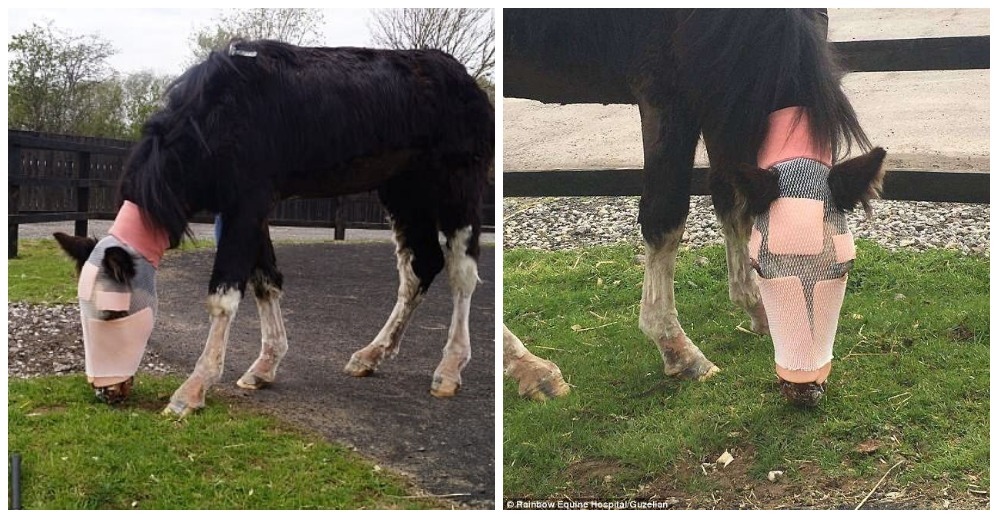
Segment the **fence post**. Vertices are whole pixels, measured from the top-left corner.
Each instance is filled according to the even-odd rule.
[[[91,156],[90,152],[81,152],[78,154],[79,164],[79,179],[80,183],[77,189],[77,211],[85,214],[83,220],[76,220],[75,224],[74,235],[82,237],[86,237],[88,232],[89,212],[90,186],[90,164]]]
[[[332,199],[331,200],[331,211],[334,218],[335,236],[335,240],[345,240],[346,236],[346,224],[341,214],[342,201],[346,198],[342,197],[337,197]]]
[[[10,145],[8,152],[9,161],[8,168],[8,253],[8,258],[16,258],[18,254],[18,225],[16,217],[19,211],[19,203],[20,181],[12,180],[20,177],[21,173],[21,147],[17,145]]]

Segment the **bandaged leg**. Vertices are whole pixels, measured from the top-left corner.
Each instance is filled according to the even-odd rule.
[[[248,370],[237,382],[238,386],[248,389],[259,389],[274,382],[277,368],[288,349],[288,342],[280,307],[281,290],[264,281],[258,281],[263,287],[256,287],[256,301],[260,320],[261,332],[261,350],[259,356]]]
[[[458,231],[448,239],[445,249],[445,265],[451,290],[453,303],[453,312],[447,341],[443,351],[443,356],[433,375],[431,390],[431,394],[437,397],[452,397],[461,385],[461,372],[471,357],[471,343],[469,329],[469,315],[472,295],[479,280],[476,259],[467,253],[472,233],[471,226]]]
[[[720,370],[688,339],[678,321],[673,289],[676,255],[683,232],[683,225],[665,235],[658,246],[646,244],[646,263],[640,314],[640,328],[659,348],[664,364],[664,374],[671,376],[676,376],[687,379],[705,380]]]
[[[207,341],[203,352],[197,362],[194,370],[185,382],[174,393],[164,413],[184,417],[196,410],[204,407],[207,390],[221,379],[224,367],[224,361],[229,332],[241,299],[241,292],[237,288],[221,289],[219,292],[208,297],[208,307],[211,323]]]
[[[569,393],[570,387],[564,380],[558,366],[550,361],[536,356],[526,349],[521,341],[504,324],[503,329],[503,362],[505,375],[514,378],[519,384],[518,392],[520,396],[539,401],[544,401],[550,398],[560,397]]]
[[[420,281],[414,272],[412,265],[413,252],[404,245],[402,236],[398,230],[395,237],[396,244],[397,268],[400,282],[396,303],[383,327],[370,344],[354,353],[344,369],[345,373],[358,377],[368,376],[373,373],[384,359],[393,357],[398,350],[403,333],[413,313],[425,295],[420,289]]]

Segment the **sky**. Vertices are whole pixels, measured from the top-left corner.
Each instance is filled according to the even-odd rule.
[[[45,24],[50,19],[56,28],[73,35],[97,34],[111,43],[119,51],[107,61],[117,71],[124,74],[150,69],[159,74],[178,75],[185,69],[191,58],[191,37],[196,30],[212,23],[224,9],[130,9],[94,8],[74,9],[62,8],[58,9],[8,9],[8,28],[7,39],[31,27],[33,23]],[[371,46],[367,22],[369,9],[323,9],[325,26],[321,29],[323,46]]]

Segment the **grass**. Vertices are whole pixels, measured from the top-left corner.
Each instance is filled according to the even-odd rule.
[[[679,253],[676,286],[679,316],[685,331],[723,371],[705,383],[682,382],[663,376],[659,353],[637,327],[643,271],[633,258],[639,251],[627,246],[550,253],[522,250],[504,252],[504,321],[534,352],[556,362],[574,389],[566,398],[542,404],[519,399],[515,381],[504,381],[504,497],[641,497],[653,491],[707,497],[735,485],[701,471],[701,462],[713,462],[727,448],[745,468],[744,485],[763,485],[769,470],[784,470],[789,483],[807,485],[813,481],[868,490],[898,460],[906,460],[890,480],[893,486],[964,495],[989,490],[989,260],[949,252],[893,253],[861,240],[841,316],[830,389],[818,410],[798,410],[786,405],[776,390],[771,339],[739,331],[750,328],[748,317],[727,300],[725,251],[719,246]]]
[[[402,481],[346,449],[327,443],[317,436],[294,429],[273,418],[242,410],[210,397],[206,409],[181,422],[159,415],[162,404],[180,383],[178,378],[141,377],[126,405],[114,408],[96,402],[82,376],[55,376],[29,380],[11,380],[8,385],[8,452],[22,454],[22,506],[31,509],[400,509],[448,507],[430,498],[414,498],[415,492]]]
[[[22,455],[22,506],[31,509],[216,509],[451,508],[450,504],[429,498],[418,498],[421,492],[408,488],[404,480],[345,449],[265,415],[235,408],[224,400],[209,397],[206,409],[179,423],[158,414],[182,379],[149,375],[139,378],[127,405],[115,409],[97,402],[82,376],[8,380],[8,452]],[[20,240],[20,258],[8,260],[8,300],[44,304],[76,302],[76,277],[73,264],[52,240]],[[188,250],[215,246],[210,239],[183,244],[178,255]]]

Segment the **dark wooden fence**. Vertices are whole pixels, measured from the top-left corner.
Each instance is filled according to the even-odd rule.
[[[8,130],[8,229],[9,235],[8,258],[17,257],[18,226],[22,224],[50,222],[74,222],[74,235],[87,236],[89,220],[113,220],[118,210],[117,188],[123,165],[133,142],[120,140]],[[347,196],[327,199],[297,199],[284,201],[276,206],[269,223],[275,226],[333,227],[335,239],[344,239],[346,229],[389,229],[387,216],[374,191]],[[484,231],[494,231],[495,189],[491,183],[484,195]],[[193,222],[212,222],[214,217],[206,213],[194,216]]]
[[[832,42],[850,72],[869,72],[989,69],[989,36],[954,37]],[[594,196],[639,196],[642,190],[641,169],[604,169],[600,170],[509,171],[503,173],[503,197]],[[946,202],[989,203],[989,172],[963,172],[892,170],[887,173],[883,194],[885,199]],[[698,195],[708,195],[707,168],[695,168],[691,193]],[[531,97],[531,85],[510,85],[511,89],[526,97]]]

